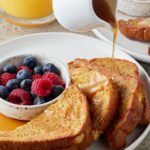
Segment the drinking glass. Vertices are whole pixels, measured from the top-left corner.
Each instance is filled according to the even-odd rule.
[[[7,20],[12,23],[16,23],[14,24],[30,27],[40,25],[41,25],[52,22],[55,18],[53,14],[52,4],[52,0],[0,0],[0,13],[1,17],[5,18]]]

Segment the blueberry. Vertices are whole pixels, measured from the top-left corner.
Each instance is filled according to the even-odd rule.
[[[64,87],[59,85],[55,85],[57,86],[53,86],[52,93],[49,95],[45,97],[44,97],[46,101],[50,101],[57,97],[58,96],[64,91]]]
[[[23,65],[27,66],[31,69],[33,69],[35,67],[37,63],[36,58],[31,56],[28,56],[24,58],[23,61]]]
[[[21,81],[20,86],[21,88],[28,91],[31,90],[32,80],[30,79],[25,79]]]
[[[62,86],[57,85],[53,87],[52,92],[52,96],[55,98],[61,94],[64,90],[64,87]]]
[[[51,94],[43,98],[47,101],[46,102],[53,100],[55,98],[53,94]]]
[[[2,70],[3,74],[5,72],[12,73],[16,73],[17,71],[17,67],[16,66],[12,64],[9,64],[5,66]]]
[[[4,86],[0,86],[0,97],[4,99],[8,99],[7,98],[9,94],[9,93],[8,89]]]
[[[30,94],[33,101],[36,97],[36,96],[31,90]]]
[[[45,103],[46,101],[44,98],[40,97],[37,96],[34,100],[33,105],[39,105]]]
[[[43,70],[44,74],[46,72],[52,72],[58,74],[56,75],[60,75],[60,71],[59,70],[54,64],[50,63],[46,64],[43,66]]]
[[[9,80],[6,85],[7,88],[11,91],[11,90],[19,88],[20,85],[18,80],[16,79],[11,79],[13,80]]]
[[[42,75],[43,74],[43,70],[42,66],[38,66],[34,67],[34,74],[41,74]]]
[[[17,74],[16,76],[17,78],[20,82],[25,79],[30,79],[31,75],[29,71],[25,70],[20,70]]]

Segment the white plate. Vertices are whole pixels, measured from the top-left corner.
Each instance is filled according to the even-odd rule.
[[[38,33],[40,34],[35,34],[26,36],[9,41],[1,44],[0,47],[0,61],[6,57],[11,56],[18,54],[28,53],[31,52],[35,53],[40,54],[52,55],[66,62],[66,63],[75,59],[76,58],[84,58],[105,57],[109,57],[111,56],[111,52],[112,46],[100,40],[89,37],[76,34],[62,33]],[[150,125],[146,126],[140,127],[138,127],[133,134],[129,136],[126,150],[132,150],[139,145],[139,144],[145,137],[148,133],[150,129]],[[131,57],[118,49],[116,51],[116,55],[114,55],[118,58],[126,59],[130,61],[135,62],[138,66],[141,77],[142,78],[144,83],[145,83],[146,89],[150,89],[150,80],[148,76],[142,67]],[[96,142],[87,150],[100,150],[98,149],[106,150],[110,150],[105,142],[101,142],[104,140],[100,140]],[[150,92],[148,96],[149,98],[150,96]]]
[[[134,41],[127,38],[122,34],[119,31],[118,36],[117,43],[117,47],[118,47],[122,50],[126,52],[138,60],[145,62],[150,63],[150,56],[148,54],[148,47],[150,47],[150,43],[147,43],[138,41]],[[113,34],[112,32],[103,28],[96,28],[98,29],[94,29],[93,31],[96,35],[99,38],[107,42],[112,44]],[[117,14],[117,19],[122,19],[126,20],[130,18],[132,18],[128,16],[119,12]]]

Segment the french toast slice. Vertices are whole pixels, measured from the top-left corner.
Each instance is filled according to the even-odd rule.
[[[88,103],[85,96],[81,92],[75,85],[70,85],[64,92],[56,103],[51,105],[42,113],[32,120],[26,124],[17,128],[12,131],[0,131],[0,149],[3,150],[40,150],[55,150],[59,149],[70,150],[76,149],[77,150],[83,150],[87,148],[91,142],[91,132],[89,108]]]
[[[106,129],[111,123],[111,122],[113,118],[116,113],[118,106],[118,92],[117,88],[110,78],[108,80],[107,76],[103,75],[99,70],[97,66],[93,65],[86,60],[84,59],[76,59],[75,61],[71,62],[68,64],[71,77],[72,83],[79,87],[82,91],[87,97],[89,102],[91,116],[92,128],[92,134],[93,140],[96,140]]]
[[[127,21],[123,20],[119,20],[118,22],[118,26],[120,30],[121,33],[127,37],[131,39],[136,40],[148,42],[150,42],[150,17],[148,18],[142,18],[130,19]]]
[[[121,149],[126,144],[127,136],[135,129],[138,124],[146,124],[150,122],[150,112],[149,105],[148,101],[144,92],[144,89],[141,82],[139,78],[138,69],[136,65],[135,64],[125,60],[106,58],[102,58],[98,59],[92,59],[90,62],[97,65],[104,74],[113,79],[114,83],[119,87],[119,91],[121,100],[120,103],[119,110],[115,118],[114,117],[114,122],[110,127],[106,133],[106,136],[109,143],[112,146],[116,149]]]

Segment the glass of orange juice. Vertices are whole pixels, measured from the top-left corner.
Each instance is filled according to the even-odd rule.
[[[52,0],[0,0],[0,10],[1,16],[8,20],[9,21],[16,24],[26,26],[33,26],[42,25],[53,21],[55,18],[53,14],[52,4]]]

